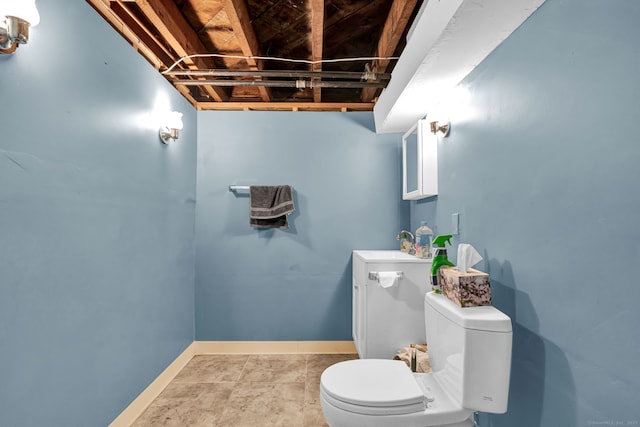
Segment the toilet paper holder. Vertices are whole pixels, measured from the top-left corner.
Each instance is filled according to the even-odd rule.
[[[368,274],[369,281],[370,280],[379,281],[379,272],[370,271]],[[401,271],[397,271],[395,272],[397,275],[398,279],[403,279],[403,272]]]

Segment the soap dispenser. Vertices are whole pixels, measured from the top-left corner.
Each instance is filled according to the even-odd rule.
[[[433,231],[428,226],[426,221],[421,221],[421,226],[416,230],[415,239],[415,247],[416,251],[415,255],[417,258],[428,259],[432,258],[432,249],[431,251],[433,236]]]

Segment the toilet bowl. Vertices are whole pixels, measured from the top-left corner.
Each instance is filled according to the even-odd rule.
[[[473,427],[473,412],[478,411],[504,413],[507,408],[511,353],[512,330],[510,318],[493,307],[480,307],[460,308],[440,294],[428,293],[425,297],[425,320],[432,373],[412,373],[404,362],[395,360],[367,359],[350,360],[330,366],[322,374],[320,384],[320,400],[324,416],[331,427],[388,427],[399,426],[424,427],[428,426]]]

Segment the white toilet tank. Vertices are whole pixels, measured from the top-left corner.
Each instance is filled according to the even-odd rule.
[[[425,295],[425,324],[429,356],[435,379],[465,408],[470,410],[494,413],[504,413],[507,409],[512,349],[512,330],[511,319],[493,306],[473,307],[461,308],[441,294],[430,292]]]

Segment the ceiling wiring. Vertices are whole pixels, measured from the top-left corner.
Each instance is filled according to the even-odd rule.
[[[234,55],[210,53],[203,54],[195,54],[182,57],[176,61],[166,70],[161,73],[166,74],[172,71],[177,66],[185,60],[194,58],[211,57],[238,59],[266,60],[310,64],[309,65],[328,63],[348,62],[382,60],[395,60],[400,58],[398,57],[363,57],[341,58],[332,59],[314,60],[297,59],[263,56],[254,56]]]

